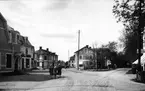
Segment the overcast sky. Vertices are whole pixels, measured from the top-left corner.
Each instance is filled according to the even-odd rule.
[[[0,0],[0,11],[6,19],[9,25],[20,32],[22,36],[28,36],[29,39],[31,43],[35,46],[35,50],[38,50],[40,45],[43,49],[49,48],[50,51],[55,52],[59,55],[59,59],[67,61],[68,59],[68,49],[69,51],[69,56],[72,56],[77,49],[77,42],[78,30],[81,30],[81,38],[80,47],[82,47],[86,45],[88,45],[92,46],[93,43],[97,43],[99,45],[104,44],[109,42],[107,41],[117,41],[120,35],[120,30],[122,29],[122,25],[117,23],[115,17],[113,16],[112,9],[114,2],[114,0]]]

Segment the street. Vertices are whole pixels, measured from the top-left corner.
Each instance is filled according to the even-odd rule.
[[[136,76],[137,75],[131,74],[127,71],[131,70],[128,68],[124,68],[108,71],[79,71],[75,69],[71,68],[69,69],[63,69],[63,73],[61,78],[51,79],[50,80],[49,74],[46,70],[46,72],[33,72],[28,75],[9,76],[8,77],[0,78],[1,82],[0,83],[0,91],[145,91],[145,84],[136,82],[134,80]]]

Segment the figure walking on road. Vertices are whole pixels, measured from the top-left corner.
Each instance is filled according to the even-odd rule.
[[[58,65],[58,73],[59,77],[61,77],[62,71],[62,67],[60,63]]]
[[[58,72],[58,68],[57,64],[55,64],[54,69],[54,75],[55,79]]]
[[[52,78],[53,74],[54,67],[52,63],[49,68],[50,77]]]

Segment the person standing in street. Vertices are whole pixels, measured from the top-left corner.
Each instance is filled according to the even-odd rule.
[[[49,68],[50,77],[52,78],[53,74],[53,70],[54,70],[53,64],[51,64]]]
[[[54,66],[54,77],[55,79],[58,72],[58,69],[57,62]]]
[[[61,77],[62,71],[62,67],[60,63],[58,65],[58,73],[59,77]]]

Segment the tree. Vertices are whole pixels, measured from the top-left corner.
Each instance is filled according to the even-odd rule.
[[[117,50],[117,42],[113,41],[111,42],[110,42],[106,45],[110,50],[112,52],[116,52]]]
[[[125,47],[124,51],[125,51],[126,58],[127,58],[127,56],[129,61],[132,57],[134,60],[137,54],[136,53],[137,48],[141,48],[143,47],[142,44],[143,44],[142,33],[144,31],[145,21],[145,7],[144,0],[119,0],[121,1],[117,0],[113,0],[115,1],[115,5],[113,6],[113,10],[114,16],[118,19],[117,22],[122,22],[124,26],[124,38],[122,39],[124,43]],[[139,45],[136,45],[137,44]]]
[[[118,20],[116,21],[121,22],[123,22],[123,24],[125,27],[126,31],[137,31],[138,29],[140,14],[141,13],[142,13],[141,16],[142,22],[140,23],[142,27],[143,26],[144,28],[145,24],[145,17],[144,19],[145,13],[145,8],[142,8],[141,12],[139,6],[140,6],[140,2],[139,2],[140,0],[120,0],[122,2],[118,2],[120,1],[118,0],[114,0],[116,4],[113,6],[113,12],[115,16]],[[144,6],[144,2],[141,6],[143,7]],[[142,0],[140,1],[144,1]]]
[[[124,51],[123,49],[124,53],[125,56],[126,54],[125,59],[131,62],[135,61],[136,60],[138,56],[137,52],[138,44],[138,40],[137,42],[138,38],[138,37],[136,33],[132,32],[127,33],[124,31],[122,39],[119,40],[122,41],[124,45]]]
[[[117,53],[116,49],[117,50],[116,46],[117,48],[117,42],[113,42],[115,41],[111,42],[107,43],[109,44],[104,44],[100,47],[96,49],[97,55],[97,62],[99,65],[98,64],[99,68],[104,68],[105,66],[105,64],[106,60],[110,60],[112,63],[113,65],[116,61],[115,62],[117,54]]]

